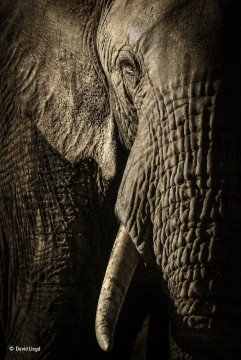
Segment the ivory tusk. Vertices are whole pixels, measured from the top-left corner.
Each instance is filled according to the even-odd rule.
[[[113,346],[113,340],[116,324],[130,283],[133,276],[139,260],[139,255],[128,233],[123,225],[121,225],[113,247],[100,294],[97,308],[95,330],[96,328],[96,334],[97,340],[101,348],[105,351],[110,351]]]

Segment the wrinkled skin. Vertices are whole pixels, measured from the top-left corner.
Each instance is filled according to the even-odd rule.
[[[113,243],[118,229],[118,223],[114,211],[115,201],[128,154],[125,148],[118,139],[116,125],[111,114],[107,82],[98,58],[95,31],[102,12],[101,4],[95,4],[88,1],[15,1],[0,1],[0,107],[1,111],[0,142],[0,338],[0,359],[7,359],[127,359],[131,358],[135,341],[144,320],[151,312],[155,313],[153,324],[157,321],[159,311],[156,305],[160,287],[148,269],[140,268],[122,313],[118,329],[115,349],[107,355],[97,345],[94,326],[98,296]],[[41,352],[10,352],[9,346],[27,347],[41,347]]]
[[[167,293],[170,325],[170,359],[239,359],[241,355],[240,306],[241,295],[240,284],[240,189],[241,161],[239,108],[240,90],[240,13],[232,2],[218,0],[172,1],[117,0],[93,2],[58,1],[53,6],[44,1],[27,3],[22,9],[12,3],[10,15],[5,1],[2,6],[4,22],[1,47],[8,50],[3,60],[2,105],[5,127],[0,128],[6,141],[1,149],[6,174],[1,219],[4,244],[12,244],[10,248],[2,246],[4,263],[2,278],[8,276],[9,264],[16,264],[17,279],[11,278],[9,288],[13,289],[19,283],[17,295],[24,298],[21,303],[15,293],[2,302],[23,304],[19,311],[15,304],[11,320],[7,317],[2,320],[5,335],[18,337],[22,330],[29,332],[28,322],[23,326],[22,314],[28,313],[34,339],[44,339],[46,349],[54,353],[71,328],[59,323],[63,309],[75,300],[80,313],[84,314],[91,293],[95,304],[101,281],[93,279],[102,275],[117,226],[100,234],[96,220],[101,230],[106,222],[101,205],[99,212],[92,208],[93,217],[84,217],[85,202],[79,203],[78,191],[86,192],[85,186],[77,187],[91,179],[99,202],[111,191],[110,203],[106,206],[113,217],[115,193],[119,190],[114,211],[144,262],[157,274],[161,273],[160,284]],[[165,318],[154,316],[157,320],[149,338],[157,337],[150,345],[159,349],[158,359],[166,356],[162,354],[166,341],[162,326]],[[81,168],[83,182],[64,180],[86,159],[92,159],[98,166],[100,177]],[[22,251],[15,251],[14,234],[18,234],[21,250],[26,238],[31,245],[27,254],[27,272],[23,276],[21,264]],[[92,225],[97,238],[87,250],[69,251],[68,246],[90,243],[92,236],[88,231]],[[37,306],[45,309],[41,325],[31,322]],[[83,224],[88,240],[78,239],[72,234],[79,233],[79,223]],[[29,169],[29,164],[35,164],[39,148],[42,143],[40,160],[53,159]],[[44,293],[49,284],[54,289],[42,302],[34,298]],[[56,192],[54,199],[45,189],[51,180]],[[131,319],[121,333],[127,340]],[[20,163],[14,150],[24,148],[27,153],[18,152],[22,157]],[[91,318],[79,323],[84,335],[84,325],[93,322]],[[21,143],[9,152],[14,137]],[[74,318],[79,319],[78,311],[72,305],[71,312]],[[9,194],[15,194],[13,206],[8,205]],[[52,246],[57,235],[59,247],[59,252]],[[20,330],[12,331],[14,320],[19,324]],[[55,229],[54,224],[58,224],[63,213],[62,227]],[[13,177],[17,170],[19,175],[17,186]],[[85,287],[87,296],[78,303],[78,296],[83,297]],[[158,291],[155,298],[164,306]],[[93,193],[91,188],[86,198],[90,200]],[[50,312],[48,303],[53,305],[55,311]],[[77,209],[77,215],[69,215],[73,209]],[[20,219],[29,219],[24,227]],[[57,157],[63,166],[55,165]],[[45,327],[47,320],[55,325]],[[44,334],[37,332],[39,327],[44,329]],[[142,296],[136,293],[138,304]],[[27,144],[33,141],[35,149]],[[26,200],[30,200],[30,213]],[[17,204],[25,202],[26,208]]]
[[[241,355],[241,294],[240,279],[241,275],[240,210],[241,151],[240,140],[241,129],[239,112],[240,90],[240,11],[233,2],[217,1],[149,1],[116,1],[110,5],[103,20],[100,21],[97,43],[101,61],[110,83],[111,95],[117,103],[115,116],[126,147],[131,149],[119,190],[116,205],[116,214],[146,263],[155,261],[161,270],[165,289],[168,294],[171,337],[170,344],[171,359],[239,359]],[[126,256],[117,253],[115,246],[103,287],[98,314],[112,308],[108,295],[118,290],[119,273],[112,271]],[[108,349],[112,346],[108,327],[104,328],[97,315],[97,335],[102,326],[103,338],[98,335],[102,348]],[[108,280],[113,274],[116,285],[108,285]]]

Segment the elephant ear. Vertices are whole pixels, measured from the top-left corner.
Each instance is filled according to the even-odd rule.
[[[116,153],[115,134],[113,117],[109,107],[108,90],[95,49],[95,34],[100,11],[94,1],[60,0],[52,2],[46,0],[16,1],[11,0],[2,4],[3,9],[1,18],[3,19],[1,46],[5,57],[1,60],[4,73],[4,80],[7,84],[9,91],[13,92],[22,114],[35,122],[37,127],[52,146],[65,158],[74,164],[82,159],[90,157],[97,161],[105,178],[111,178],[115,175]]]

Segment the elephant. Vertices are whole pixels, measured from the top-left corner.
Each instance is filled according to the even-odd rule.
[[[95,317],[98,298],[107,265],[119,224],[114,212],[115,201],[128,155],[128,151],[118,137],[117,126],[113,119],[109,99],[109,90],[106,77],[100,65],[96,44],[96,25],[104,4],[87,1],[58,0],[52,3],[45,0],[37,1],[5,0],[0,3],[0,45],[0,106],[1,110],[0,161],[0,325],[0,359],[101,359],[135,359],[136,345],[136,339],[147,317],[153,329],[152,343],[159,332],[154,331],[158,316],[162,316],[157,306],[162,290],[156,275],[146,266],[140,264],[120,317],[115,348],[108,354],[104,353],[97,344],[95,333]],[[133,322],[126,328],[127,320],[131,317]]]
[[[239,117],[240,85],[241,35],[240,26],[241,12],[234,2],[216,0],[206,1],[178,1],[174,0],[128,1],[117,0],[108,3],[98,28],[97,43],[101,63],[108,79],[111,95],[115,100],[115,118],[124,143],[130,151],[117,195],[115,211],[120,223],[120,227],[106,272],[99,300],[96,319],[96,332],[98,341],[103,350],[109,351],[113,346],[113,336],[119,312],[124,301],[126,292],[140,258],[147,263],[156,263],[161,275],[164,290],[167,294],[170,329],[170,359],[239,359],[241,355],[241,285],[240,203],[241,148],[240,144],[241,128]],[[161,344],[158,359],[162,358]]]
[[[143,323],[150,325],[144,335],[147,359],[241,359],[240,314],[241,287],[240,211],[240,124],[238,117],[240,90],[240,11],[235,1],[219,0],[81,0],[38,0],[2,0],[0,7],[1,29],[0,77],[1,81],[1,155],[0,243],[1,325],[0,329],[1,358],[44,359],[78,358],[95,359],[133,359],[133,351]],[[103,351],[98,348],[94,332],[94,322],[98,342]],[[17,352],[17,347],[29,349]]]

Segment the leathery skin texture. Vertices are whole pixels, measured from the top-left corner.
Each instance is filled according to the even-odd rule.
[[[43,348],[39,354],[19,353],[18,358],[60,359],[64,358],[123,359],[131,358],[135,337],[144,319],[150,312],[147,357],[166,358],[167,332],[164,322],[167,311],[160,289],[161,284],[167,295],[170,330],[170,360],[241,359],[240,221],[241,194],[240,187],[241,170],[240,75],[241,52],[240,45],[240,11],[233,0],[150,0],[46,1],[3,0],[0,6],[1,51],[0,58],[1,124],[0,128],[1,188],[0,208],[1,310],[0,342],[4,338],[0,357],[11,360],[10,344],[24,346],[27,338],[29,345]],[[98,294],[119,222],[151,273],[149,281],[142,280],[145,271],[136,274],[137,281],[126,300],[127,305],[113,352],[106,354],[97,348],[94,330],[94,320]],[[123,286],[117,279],[110,279],[109,283]],[[111,284],[107,301],[113,301]],[[159,280],[153,289],[153,277]],[[150,305],[154,297],[155,311]],[[121,256],[115,254],[120,264]]]
[[[240,142],[237,134],[240,134],[239,116],[232,106],[222,107],[223,98],[218,99],[218,90],[221,86],[218,79],[205,80],[181,87],[174,86],[175,92],[170,88],[164,99],[166,112],[161,113],[161,118],[155,129],[149,124],[142,127],[141,136],[149,141],[142,150],[138,148],[136,156],[133,151],[129,167],[124,176],[123,186],[119,190],[121,194],[116,205],[118,215],[126,226],[137,248],[145,258],[152,249],[152,242],[157,261],[162,270],[164,279],[169,296],[172,335],[183,351],[195,358],[236,358],[240,352],[240,261],[240,204],[235,195],[238,191],[241,173]],[[143,103],[143,117],[147,123],[158,117],[158,109],[163,108],[163,104],[159,105],[158,93],[154,93],[152,100]],[[148,238],[144,244],[141,231],[150,218],[153,237]],[[215,104],[220,101],[220,108],[215,111]],[[172,357],[179,359],[179,353]],[[200,95],[202,99],[202,107],[200,107]]]
[[[127,297],[117,331],[115,349],[109,354],[104,353],[97,344],[94,327],[98,296],[110,253],[119,224],[114,212],[115,199],[127,156],[117,137],[117,130],[111,115],[107,83],[96,52],[96,32],[102,4],[92,1],[35,1],[9,0],[0,2],[0,216],[0,359],[7,359],[93,359],[126,359],[131,358],[136,337],[144,320],[151,308],[150,303],[155,291],[150,280],[144,280],[142,270]],[[42,348],[39,352],[30,351],[12,352],[10,346]],[[132,315],[132,324],[126,327],[126,320]]]
[[[119,190],[116,205],[116,214],[127,230],[138,251],[146,262],[156,261],[162,273],[164,286],[168,294],[171,338],[170,359],[217,359],[239,358],[241,351],[241,309],[240,305],[241,295],[240,281],[241,249],[240,206],[241,154],[240,137],[241,129],[239,111],[240,48],[232,50],[230,43],[239,34],[235,22],[230,26],[230,18],[226,18],[220,3],[213,1],[210,5],[199,2],[196,9],[193,2],[188,3],[180,12],[174,7],[175,18],[165,7],[166,1],[158,3],[153,1],[150,7],[129,2],[124,5],[117,1],[107,15],[116,21],[116,29],[111,37],[109,27],[103,28],[101,38],[107,49],[101,57],[104,70],[109,71],[119,109],[119,126],[124,135],[124,141],[131,150]],[[143,14],[132,20],[133,14],[142,11],[150,16],[147,21]],[[197,8],[202,3],[202,19],[195,17]],[[114,12],[119,15],[123,11],[126,15],[120,25]],[[108,64],[120,64],[122,76]],[[223,34],[225,22],[229,32],[226,38]],[[175,29],[181,24],[180,34]],[[121,30],[126,36],[126,42],[121,35]],[[192,18],[193,14],[197,24]]]

